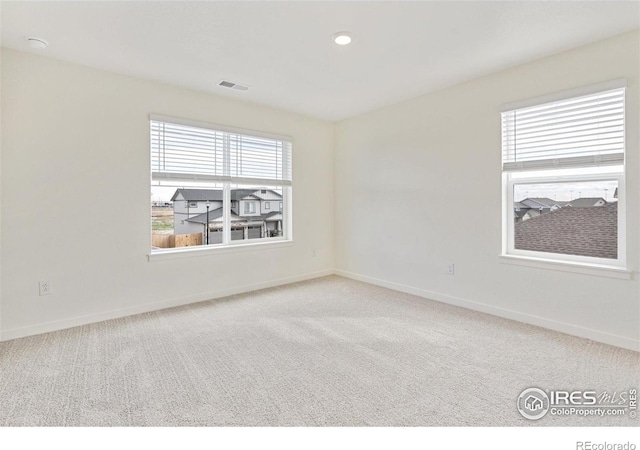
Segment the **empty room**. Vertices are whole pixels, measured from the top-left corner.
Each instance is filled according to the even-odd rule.
[[[640,3],[635,1],[377,2],[1,1],[0,302],[0,424],[4,430],[28,427],[422,427],[526,427],[530,429],[591,427],[600,432],[615,427],[619,436],[638,426],[636,398],[640,375]]]

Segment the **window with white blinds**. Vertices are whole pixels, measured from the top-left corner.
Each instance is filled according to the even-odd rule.
[[[151,168],[153,180],[208,181],[230,181],[247,184],[268,182],[268,184],[278,186],[290,186],[292,181],[291,164],[291,144],[289,140],[215,129],[214,127],[192,125],[159,118],[151,117],[150,123],[151,137]]]
[[[556,262],[616,270],[626,269],[626,243],[625,148],[625,80],[619,79],[566,92],[551,94],[544,99],[526,100],[517,106],[506,106],[502,111],[503,256],[553,262],[548,268],[557,268]]]
[[[151,210],[151,255],[192,252],[258,244],[269,244],[292,240],[292,144],[289,138],[257,132],[234,129],[151,114],[150,120]],[[271,202],[279,202],[283,207],[276,211],[271,208]]]
[[[508,111],[502,113],[502,158],[504,171],[522,171],[561,168],[576,168],[623,164],[625,148],[625,88],[619,88],[596,93]]]

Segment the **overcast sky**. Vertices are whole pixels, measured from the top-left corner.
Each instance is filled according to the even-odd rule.
[[[222,184],[217,187],[211,185],[207,186],[202,186],[202,184],[195,183],[187,183],[179,184],[164,182],[166,184],[171,184],[168,186],[151,185],[151,202],[169,202],[178,188],[183,188],[215,189],[223,189]],[[231,189],[242,188],[268,189],[273,190],[281,194],[283,189],[276,187],[250,186],[236,185],[231,185]]]
[[[544,197],[559,201],[569,201],[577,198],[594,197],[599,197],[604,198],[608,201],[616,201],[613,196],[618,183],[614,180],[608,181],[586,182],[561,183],[539,184],[524,184],[514,186],[514,201],[520,201],[526,198],[538,197]]]

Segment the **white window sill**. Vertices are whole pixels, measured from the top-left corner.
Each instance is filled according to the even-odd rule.
[[[276,241],[269,241],[232,244],[224,246],[207,246],[187,247],[176,249],[163,249],[154,251],[148,255],[148,261],[158,261],[172,259],[188,258],[215,255],[248,251],[267,250],[276,248],[289,247],[294,245],[293,240],[280,239]]]
[[[633,272],[624,268],[610,266],[563,261],[545,259],[541,258],[528,257],[512,255],[500,255],[500,262],[502,263],[560,271],[621,279],[631,279]]]

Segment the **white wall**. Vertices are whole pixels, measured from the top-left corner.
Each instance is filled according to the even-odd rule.
[[[127,77],[3,48],[2,53],[2,171],[1,175],[2,253],[1,337],[5,339],[187,302],[326,273],[333,268],[333,124],[290,113],[153,82]],[[150,262],[146,259],[150,249],[149,113],[153,113],[291,136],[294,144],[293,246]],[[43,298],[38,295],[38,280],[49,280],[54,294]]]
[[[637,31],[346,120],[335,125],[293,114],[157,83],[131,78],[2,48],[1,85],[1,256],[0,338],[6,339],[197,300],[326,273],[337,267],[340,273],[433,298],[632,348],[638,346],[640,289],[637,272],[640,266],[640,157],[638,149],[638,35]],[[628,252],[634,279],[622,280],[502,264],[498,260],[501,245],[500,108],[503,104],[621,77],[628,78]],[[149,112],[292,136],[294,141],[294,246],[288,247],[149,262]],[[53,296],[38,297],[38,279],[52,282]],[[455,277],[444,274],[449,262],[457,264]]]
[[[340,122],[335,130],[335,233],[336,265],[342,274],[449,302],[631,348],[638,348],[640,288],[638,278],[640,247],[640,158],[638,140],[638,57],[640,53],[638,32],[632,32]],[[627,139],[628,247],[629,267],[636,271],[631,281],[504,264],[498,259],[501,249],[501,192],[500,107],[504,104],[605,81],[622,77],[628,80]],[[454,277],[444,273],[449,262],[457,265]]]
[[[2,338],[2,292],[2,257],[1,259],[2,251],[2,247],[1,243],[2,239],[2,207],[1,209],[2,201],[2,168],[1,164],[2,156],[2,108],[0,107],[0,341]],[[2,61],[3,49],[4,48],[0,47],[0,86],[1,88],[2,82]],[[2,105],[2,89],[0,88],[0,106]],[[0,17],[2,8],[0,3]]]

